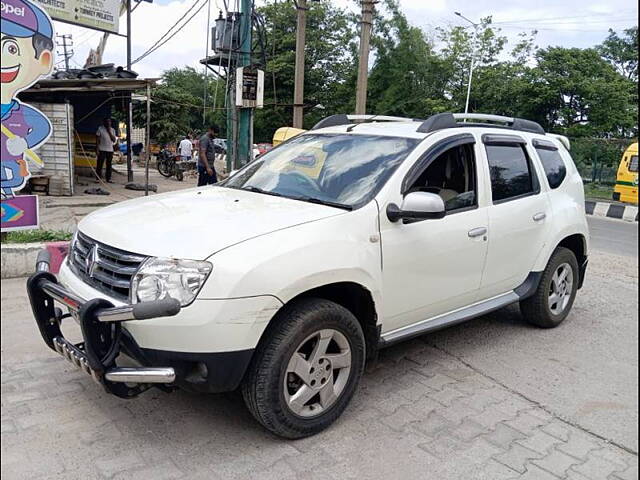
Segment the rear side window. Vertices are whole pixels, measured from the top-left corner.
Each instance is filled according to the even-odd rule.
[[[486,145],[486,149],[490,171],[492,190],[492,196],[493,202],[498,202],[534,193],[537,189],[537,182],[530,162],[526,154],[522,145],[514,143],[507,145]]]
[[[562,183],[566,176],[566,167],[564,162],[557,149],[540,148],[536,148],[536,150],[540,159],[550,186],[553,189],[559,187]]]
[[[633,173],[637,173],[638,171],[638,155],[633,155],[635,156],[632,156],[630,161],[628,170]]]

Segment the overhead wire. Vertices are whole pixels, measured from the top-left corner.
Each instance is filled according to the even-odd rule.
[[[133,65],[154,52],[165,44],[184,28],[208,3],[208,0],[203,1],[199,7],[178,29],[173,32],[172,31],[198,4],[202,0],[196,0],[182,16],[154,43],[151,47],[132,62]]]

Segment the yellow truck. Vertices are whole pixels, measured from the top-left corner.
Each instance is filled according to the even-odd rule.
[[[638,205],[638,143],[636,142],[629,146],[623,155],[618,169],[616,182],[613,195],[613,200]]]

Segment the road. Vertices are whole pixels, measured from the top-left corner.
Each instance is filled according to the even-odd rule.
[[[619,220],[589,216],[588,220],[592,243],[591,247],[595,250],[617,255],[633,257],[638,258],[638,222],[624,222]]]
[[[591,218],[593,246],[587,279],[566,322],[554,330],[542,330],[526,325],[514,306],[464,324],[383,350],[378,361],[370,364],[352,404],[334,426],[316,437],[294,442],[274,438],[257,425],[244,408],[238,395],[199,395],[150,391],[135,400],[124,401],[107,395],[97,385],[43,345],[28,309],[23,278],[2,281],[1,357],[2,361],[2,479],[84,478],[227,479],[368,478],[439,479],[629,480],[638,478],[638,261],[631,247],[638,234],[626,224]]]

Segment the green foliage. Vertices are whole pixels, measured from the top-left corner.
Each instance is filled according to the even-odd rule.
[[[605,147],[581,147],[577,139],[586,137],[630,139],[638,134],[638,43],[637,26],[619,34],[611,30],[601,44],[589,49],[554,47],[540,49],[535,45],[536,31],[525,32],[511,45],[489,17],[482,19],[477,29],[457,26],[436,29],[431,36],[409,22],[401,10],[398,0],[382,0],[377,4],[372,35],[367,110],[372,113],[423,118],[440,111],[464,111],[471,60],[475,63],[469,111],[521,117],[537,121],[547,130],[571,136],[578,156],[585,159],[604,158],[611,164],[620,155]],[[309,128],[322,118],[332,114],[354,112],[357,71],[359,17],[326,2],[308,2],[305,60],[304,127]],[[296,10],[293,2],[268,2],[257,10],[265,21],[265,107],[254,112],[254,142],[270,142],[276,128],[292,125],[296,24]],[[153,90],[152,137],[161,142],[173,142],[186,133],[202,131],[208,123],[215,122],[225,130],[224,99],[225,82],[208,75],[207,100],[207,118],[202,118],[205,78],[203,73],[192,68],[166,70],[159,86]],[[145,106],[141,103],[134,112],[137,125],[145,126]],[[217,110],[210,110],[215,98]]]
[[[47,230],[36,229],[32,230],[23,230],[8,232],[3,236],[2,243],[28,243],[43,242],[66,241],[70,240],[72,236],[72,233],[60,230]]]
[[[345,11],[334,6],[329,2],[309,2],[306,17],[305,80],[304,91],[305,117],[305,128],[309,128],[329,113],[351,111],[354,105],[357,40],[354,21]],[[271,142],[275,129],[292,124],[296,34],[296,12],[293,3],[270,2],[258,10],[265,18],[267,45],[265,75],[265,109],[256,111],[254,123],[254,137],[256,141]]]
[[[609,35],[597,49],[602,57],[614,66],[618,72],[627,78],[637,82],[638,78],[638,27],[636,27],[624,30],[624,34],[621,38],[614,30],[609,29]]]
[[[212,75],[207,75],[207,98],[209,105],[204,122],[202,117],[205,76],[191,67],[173,68],[164,72],[160,84],[152,90],[151,121],[151,138],[162,144],[174,142],[181,138],[186,134],[203,132],[210,123],[216,123],[224,130],[224,123],[220,109],[212,112],[211,108],[215,97],[219,108],[224,102],[224,93],[225,85],[218,85],[216,90],[216,82],[222,81],[212,79]],[[146,102],[137,102],[134,107],[134,124],[139,127],[146,127]]]

